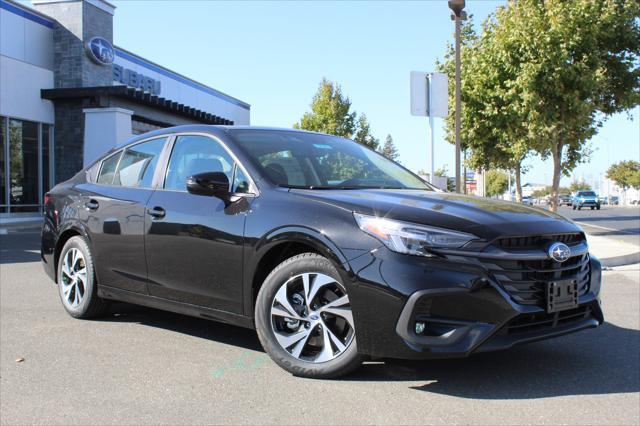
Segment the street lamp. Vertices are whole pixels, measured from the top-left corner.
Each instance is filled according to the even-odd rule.
[[[465,0],[448,0],[448,5],[453,13],[451,18],[455,21],[455,147],[456,189],[457,194],[461,192],[461,163],[460,159],[461,143],[460,137],[461,125],[461,72],[460,44],[461,32],[461,21],[466,19],[466,14],[463,10],[465,6]]]

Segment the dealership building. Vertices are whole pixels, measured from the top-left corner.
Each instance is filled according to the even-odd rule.
[[[8,0],[0,0],[0,218],[15,217],[25,214],[32,215],[41,211],[44,193],[56,183],[66,180],[107,150],[121,143],[131,136],[163,127],[195,123],[237,125],[250,123],[250,105],[242,101],[173,71],[113,44],[113,21],[116,7],[104,0],[32,0],[33,8]]]

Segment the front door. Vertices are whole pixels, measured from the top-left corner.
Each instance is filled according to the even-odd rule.
[[[252,198],[242,196],[233,203],[216,197],[190,194],[186,189],[186,181],[189,176],[205,172],[224,172],[232,183],[231,192],[244,192],[249,187],[238,178],[240,168],[236,168],[235,162],[222,145],[210,137],[198,135],[185,135],[176,137],[172,150],[163,187],[158,187],[147,203],[146,236],[145,240],[150,295],[167,299],[242,314],[242,274],[243,234],[246,215]]]

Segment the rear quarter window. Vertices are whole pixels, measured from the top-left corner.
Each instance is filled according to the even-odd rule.
[[[100,184],[111,185],[113,181],[117,165],[122,152],[121,151],[114,154],[102,161],[100,169],[96,183]]]

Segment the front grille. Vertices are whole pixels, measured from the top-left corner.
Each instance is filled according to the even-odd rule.
[[[550,242],[561,242],[569,245],[573,245],[584,241],[586,237],[581,233],[571,233],[567,234],[541,235],[534,236],[514,237],[505,237],[497,239],[491,243],[495,246],[504,249],[521,249],[542,248]]]
[[[509,323],[506,328],[506,333],[511,335],[524,333],[546,329],[550,329],[564,326],[581,320],[591,316],[593,310],[588,306],[583,306],[574,309],[553,313],[539,313],[522,315],[516,318]]]
[[[517,304],[546,307],[547,287],[550,282],[569,280],[576,280],[579,297],[588,291],[590,279],[590,265],[588,253],[583,255],[575,256],[562,263],[549,259],[530,260],[488,259],[482,261],[494,278]]]

